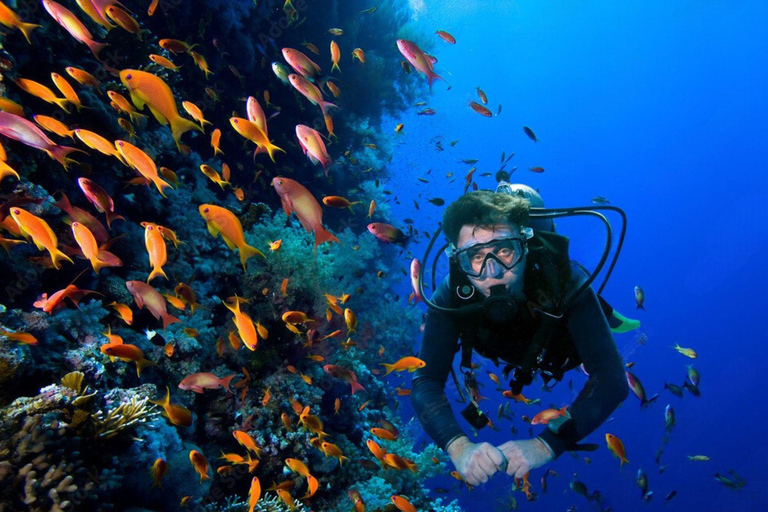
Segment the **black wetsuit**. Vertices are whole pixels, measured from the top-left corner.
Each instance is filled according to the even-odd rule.
[[[561,328],[554,334],[550,352],[570,353],[569,368],[581,362],[589,375],[588,381],[568,410],[573,419],[566,431],[556,434],[546,428],[539,435],[558,456],[599,427],[628,395],[628,386],[622,361],[618,353],[610,328],[594,291],[590,287],[575,299],[561,321]],[[428,313],[419,358],[426,362],[426,366],[416,371],[412,382],[411,401],[424,430],[440,448],[445,449],[448,443],[458,436],[465,434],[454,416],[444,388],[455,355],[459,348],[460,329],[455,316],[430,309]],[[496,344],[501,339],[506,341],[507,354],[502,351],[501,359],[512,363],[515,355],[522,353],[536,327],[535,323],[521,321],[522,326],[503,326],[497,334]],[[432,300],[439,306],[450,307],[449,287],[447,278],[437,289]],[[584,277],[582,271],[579,280]]]

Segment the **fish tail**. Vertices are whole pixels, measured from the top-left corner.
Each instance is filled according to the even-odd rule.
[[[130,118],[132,122],[137,122],[142,118],[146,118],[147,116],[136,111],[130,111],[129,114],[129,118]]]
[[[136,361],[137,371],[137,376],[140,377],[141,375],[141,370],[147,366],[154,366],[157,364],[156,363],[152,361],[145,358],[142,358]]]
[[[381,365],[385,367],[387,371],[386,372],[384,375],[385,376],[389,374],[393,371],[394,371],[394,365],[392,364],[380,363]]]
[[[328,115],[327,113],[327,109],[331,107],[337,108],[338,109],[339,107],[333,103],[326,101],[320,101],[319,103],[322,113],[324,117]]]
[[[435,73],[430,69],[427,73],[427,76],[429,84],[430,89],[431,91],[432,82],[437,78],[447,82],[444,78],[439,75]]]
[[[71,147],[54,145],[45,150],[49,156],[57,161],[61,164],[67,169],[71,163],[76,163],[78,162],[67,157],[68,154],[76,151],[86,153],[79,149]]]
[[[219,384],[227,390],[228,392],[233,393],[230,388],[230,386],[231,380],[238,374],[232,374],[219,380]]]
[[[169,119],[174,140],[176,141],[177,147],[179,147],[181,137],[186,131],[195,130],[204,133],[204,130],[196,123],[177,115],[174,119],[170,120]]]
[[[333,242],[340,243],[339,239],[330,232],[320,225],[315,231],[315,251],[319,245],[326,242]]]
[[[148,400],[152,403],[160,406],[163,407],[170,404],[170,393],[169,388],[170,387],[166,386],[166,394],[163,398],[156,400]]]
[[[245,271],[247,260],[252,257],[257,255],[262,257],[266,259],[266,256],[258,249],[247,244],[243,244],[239,249],[240,259]]]
[[[41,27],[41,25],[29,23],[21,22],[16,26],[22,32],[29,44],[33,44],[31,42],[30,36],[33,30],[37,28]]]
[[[333,63],[331,70],[332,73],[335,68],[336,71],[337,69],[340,74],[341,72],[341,71],[338,65],[338,63]]]
[[[158,177],[157,178],[152,180],[158,190],[163,197],[167,197],[164,192],[164,189],[169,188],[173,189],[173,188],[170,184]]]
[[[181,320],[174,316],[169,313],[166,312],[162,315],[163,325],[164,330],[169,324],[176,323],[181,323]]]
[[[99,52],[109,45],[105,43],[100,43],[93,40],[88,40],[86,43],[89,48],[96,59],[99,60]]]
[[[105,211],[106,217],[106,221],[108,226],[111,230],[111,221],[116,220],[125,220],[123,216],[116,214],[115,213],[110,211]]]
[[[275,162],[274,156],[274,152],[276,151],[280,151],[284,153],[287,153],[283,149],[269,142],[269,144],[264,146],[269,155],[272,161]]]
[[[90,263],[92,263],[92,267],[95,273],[98,274],[102,268],[111,266],[108,263],[99,259],[95,259]]]
[[[355,380],[355,381],[350,382],[352,395],[354,395],[356,391],[364,391],[365,389],[360,383]]]
[[[53,266],[58,270],[60,268],[59,263],[62,260],[68,261],[70,263],[75,264],[70,257],[69,257],[61,251],[54,247],[50,252],[51,257]]]
[[[158,267],[153,269],[149,276],[147,280],[147,285],[153,279],[157,277],[161,276],[167,280],[168,282],[169,280],[162,267]]]

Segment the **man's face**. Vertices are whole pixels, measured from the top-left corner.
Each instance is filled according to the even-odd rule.
[[[503,224],[490,227],[481,227],[474,225],[464,225],[460,230],[456,249],[461,250],[475,245],[490,242],[497,239],[513,236],[521,236],[519,227],[508,224]],[[505,271],[499,278],[493,277],[480,278],[468,277],[473,286],[485,296],[490,296],[490,287],[501,284],[505,285],[509,293],[516,297],[523,293],[523,282],[526,259],[524,255],[522,260],[510,270]],[[479,264],[484,260],[487,253],[493,250],[490,248],[481,248],[472,256]],[[496,255],[503,260],[505,254],[501,252]]]

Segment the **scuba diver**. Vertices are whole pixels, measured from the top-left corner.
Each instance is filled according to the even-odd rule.
[[[423,280],[429,256],[440,230],[431,239],[415,286],[429,307],[419,357],[427,364],[414,372],[410,396],[417,415],[427,435],[449,455],[458,473],[471,485],[483,484],[499,469],[517,478],[559,457],[564,451],[593,450],[598,446],[578,443],[602,424],[629,394],[624,366],[611,332],[624,332],[639,327],[639,322],[618,315],[599,295],[615,265],[623,241],[626,224],[624,213],[613,205],[547,210],[538,192],[524,185],[507,183],[503,174],[496,192],[481,190],[467,193],[446,207],[441,228],[448,241],[449,273],[435,289],[435,271],[439,253],[432,267],[432,299],[425,298]],[[460,348],[464,386],[471,402],[461,414],[476,430],[491,422],[477,406],[478,391],[471,360],[473,351],[499,365],[499,360],[505,362],[504,379],[510,378],[510,392],[516,396],[539,375],[547,388],[561,380],[564,373],[581,365],[590,378],[564,414],[551,420],[536,438],[511,440],[499,446],[471,442],[455,418],[444,390],[448,374],[452,374],[463,401],[464,397],[453,369],[453,358]],[[601,261],[592,274],[568,257],[568,238],[554,233],[554,218],[585,215],[597,217],[605,223],[608,235]],[[600,210],[619,212],[623,221],[621,236],[606,278],[597,293],[590,287],[610,255],[612,229]]]

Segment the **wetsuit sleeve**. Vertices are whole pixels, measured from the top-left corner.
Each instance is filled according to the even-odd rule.
[[[586,371],[590,375],[587,382],[569,409],[572,420],[564,423],[557,433],[547,429],[538,436],[552,448],[556,457],[569,449],[600,426],[627,396],[629,390],[622,361],[595,292],[589,287],[576,300],[569,312],[567,322],[568,329]]]
[[[449,442],[458,436],[465,435],[454,415],[450,404],[445,393],[445,384],[458,348],[459,333],[450,315],[430,309],[427,316],[419,357],[427,364],[414,372],[410,395],[413,408],[426,433],[443,451]],[[441,306],[447,306],[449,289],[447,282],[443,282],[436,291],[433,298],[434,302]]]

